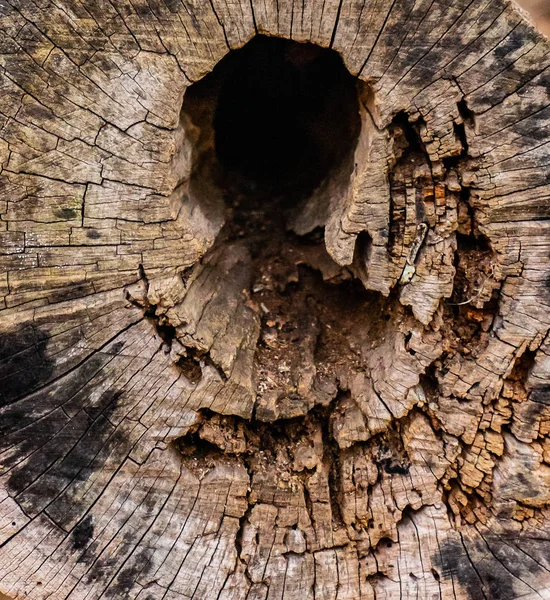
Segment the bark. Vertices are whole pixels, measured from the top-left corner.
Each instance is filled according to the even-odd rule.
[[[550,585],[550,324],[549,43],[508,0],[265,0],[157,1],[59,0],[53,3],[9,0],[2,5],[0,43],[0,592],[11,598],[51,599],[226,600],[536,599],[548,597]],[[273,84],[274,104],[264,111],[266,124],[285,102],[285,68],[323,91],[301,96],[272,130],[235,128],[220,107],[262,117],[257,99]],[[281,135],[290,118],[307,145]],[[267,160],[248,143],[269,136]],[[258,84],[242,90],[239,82],[254,69]]]

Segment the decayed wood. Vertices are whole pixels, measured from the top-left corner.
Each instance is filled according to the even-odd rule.
[[[550,597],[550,187],[548,181],[550,44],[509,0],[236,0],[136,2],[7,0],[0,8],[0,592],[9,598],[56,599],[132,598],[138,600],[379,600],[384,598],[529,599]],[[357,139],[349,157],[292,212],[291,233],[276,232],[277,209],[256,211],[241,232],[236,208],[224,208],[223,191],[209,169],[213,140],[212,114],[187,90],[258,33],[333,48],[358,82]]]

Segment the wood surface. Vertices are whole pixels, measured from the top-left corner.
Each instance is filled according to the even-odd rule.
[[[499,0],[3,0],[0,13],[0,592],[13,599],[251,600],[550,599],[550,44],[513,1]],[[279,246],[269,227],[254,229],[284,267],[285,295],[275,286],[275,264],[251,256],[249,246],[226,236],[222,191],[198,162],[212,144],[210,123],[194,123],[182,106],[188,89],[209,74],[225,55],[244,46],[257,34],[308,42],[336,51],[358,83],[360,128],[348,168],[328,179],[294,214],[295,243]],[[325,236],[315,246],[298,241],[323,227]]]

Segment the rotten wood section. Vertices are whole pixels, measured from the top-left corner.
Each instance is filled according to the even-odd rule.
[[[1,7],[0,89],[0,592],[13,599],[257,600],[532,599],[550,596],[550,324],[549,43],[509,0],[402,0],[68,1],[49,3],[8,0]]]

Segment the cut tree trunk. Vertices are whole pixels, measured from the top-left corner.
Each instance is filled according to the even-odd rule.
[[[0,7],[0,310],[0,592],[13,599],[251,600],[550,599],[550,44],[510,0],[55,0],[6,0]]]

